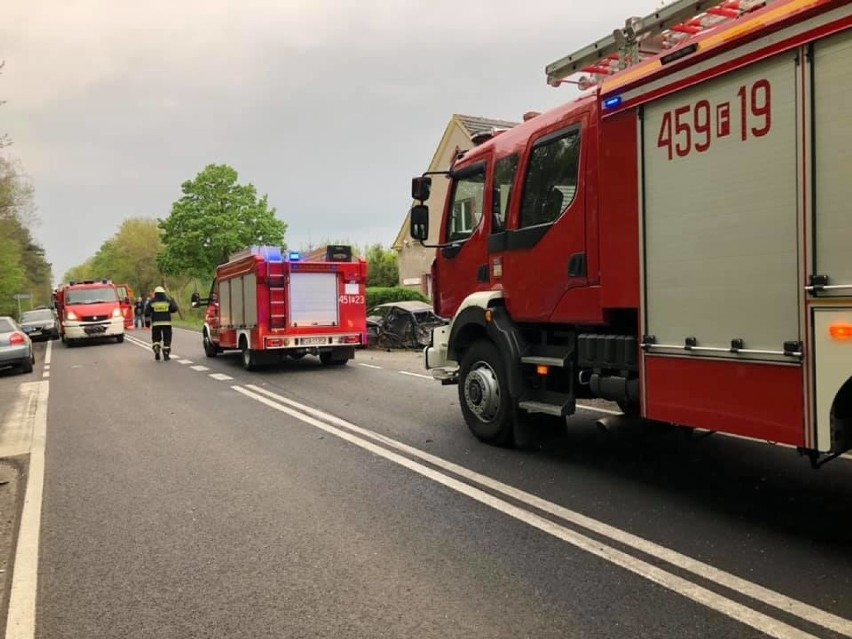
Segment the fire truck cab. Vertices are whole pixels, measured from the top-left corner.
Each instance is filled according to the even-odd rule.
[[[99,281],[87,280],[80,282],[72,281],[59,287],[54,294],[54,304],[58,315],[60,338],[66,345],[70,346],[82,341],[108,337],[115,338],[115,342],[123,342],[125,333],[125,321],[117,289],[111,281],[104,279]]]
[[[445,174],[450,182],[432,274],[435,311],[453,322],[434,330],[425,365],[445,384],[459,384],[459,398],[466,423],[477,438],[497,445],[525,440],[538,421],[572,415],[578,398],[601,398],[617,402],[625,413],[647,419],[796,446],[816,467],[852,448],[852,199],[848,159],[852,141],[852,3],[827,0],[800,0],[701,2],[680,0],[547,67],[548,81],[555,86],[581,72],[582,93],[568,104],[535,116],[464,153]],[[431,174],[412,181],[411,237],[423,242],[428,236]]]
[[[353,258],[349,246],[329,246],[321,259],[305,259],[297,252],[269,246],[253,246],[231,256],[228,262],[219,266],[208,299],[193,293],[192,307],[207,306],[202,336],[206,357],[213,357],[225,350],[241,350],[243,368],[251,370],[264,363],[280,361],[285,357],[299,359],[307,354],[317,355],[324,365],[344,365],[353,358],[355,349],[366,345],[366,290],[367,267],[364,258]]]

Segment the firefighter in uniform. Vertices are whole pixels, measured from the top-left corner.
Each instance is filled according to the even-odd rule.
[[[168,297],[163,286],[157,286],[153,298],[150,302],[152,334],[152,347],[154,351],[155,360],[160,360],[161,350],[165,361],[169,361],[172,337],[171,314],[177,312],[178,308],[174,301]]]

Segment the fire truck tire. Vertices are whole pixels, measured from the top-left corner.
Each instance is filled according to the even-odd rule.
[[[207,331],[206,328],[203,332],[203,347],[206,357],[211,358],[215,358],[218,353],[217,347],[212,342]]]
[[[345,365],[349,362],[347,357],[341,357],[336,353],[332,351],[324,351],[319,353],[320,360],[323,365]]]
[[[256,370],[257,366],[257,357],[256,352],[249,348],[245,339],[244,338],[240,340],[241,352],[241,357],[243,368],[248,371]]]
[[[495,345],[489,340],[479,340],[466,350],[461,361],[458,387],[459,400],[465,420],[472,434],[478,439],[486,443],[503,446],[511,445],[513,432],[513,419],[512,400],[508,392],[508,381],[502,356]]]

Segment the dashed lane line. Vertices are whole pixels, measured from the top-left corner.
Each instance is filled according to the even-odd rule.
[[[359,365],[366,368],[377,369],[382,369],[383,367],[375,365],[364,363],[359,363]]]
[[[190,367],[193,370],[201,372],[210,371],[209,367],[208,367],[201,365],[195,365]]]
[[[216,380],[221,381],[228,381],[233,379],[233,377],[223,373],[212,373],[208,376]]]

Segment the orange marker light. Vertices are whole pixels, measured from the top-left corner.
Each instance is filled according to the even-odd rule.
[[[538,365],[537,368],[537,374],[541,376],[546,376],[548,373],[548,366],[544,365]]]
[[[829,327],[829,333],[833,339],[846,341],[847,340],[852,340],[852,324],[835,324]]]

